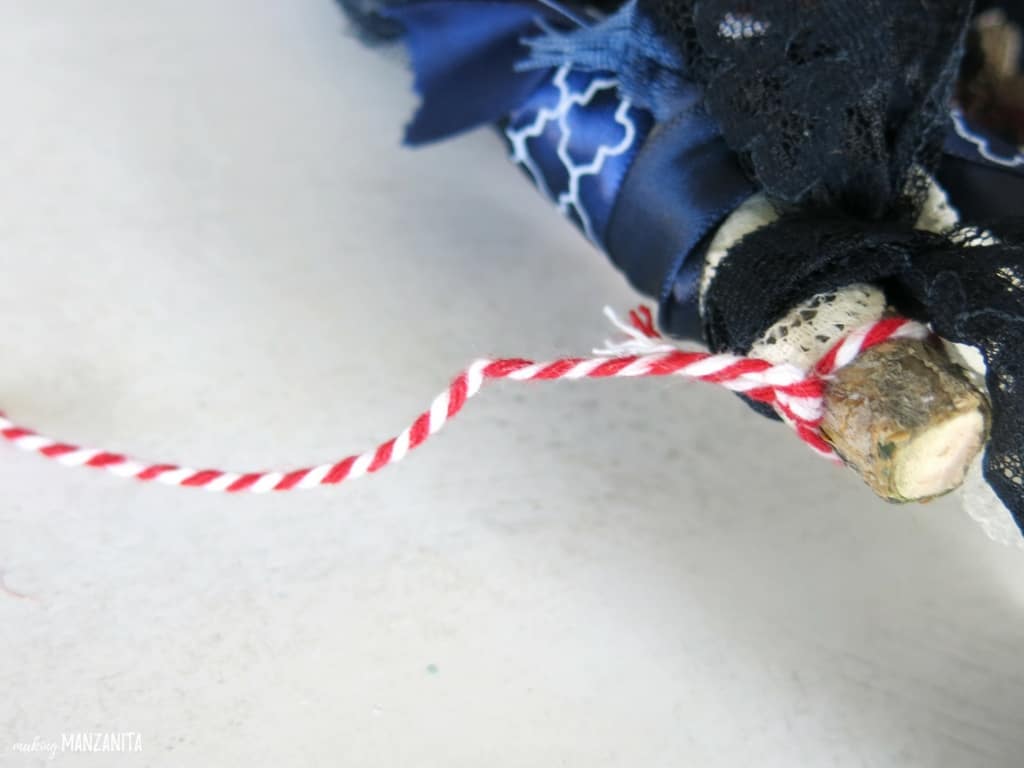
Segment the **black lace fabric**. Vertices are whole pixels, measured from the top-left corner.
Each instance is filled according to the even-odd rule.
[[[770,195],[803,206],[836,209],[871,218],[887,215],[915,200],[905,194],[913,166],[933,167],[938,159],[972,3],[961,0],[639,0],[638,10],[652,20],[662,36],[676,46],[685,61],[687,74],[705,84],[707,108],[719,124],[728,143]]]
[[[720,266],[706,299],[705,334],[713,350],[745,353],[776,319],[807,298],[855,283],[875,283],[884,287],[891,302],[900,313],[927,322],[945,339],[980,349],[988,367],[986,379],[993,411],[993,431],[985,455],[985,478],[1024,530],[1024,278],[1024,219],[984,222],[941,235],[907,228],[894,222],[867,223],[846,216],[790,215],[741,239]]]

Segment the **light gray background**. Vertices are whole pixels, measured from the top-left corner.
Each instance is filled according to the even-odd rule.
[[[0,570],[11,593],[0,596],[0,764],[31,765],[11,744],[86,730],[142,731],[142,755],[57,755],[56,764],[79,766],[492,766],[1020,766],[1024,756],[1024,554],[990,544],[952,500],[903,509],[875,501],[856,479],[813,458],[784,428],[756,418],[726,392],[667,381],[494,386],[448,430],[400,466],[347,487],[270,497],[231,498],[127,482],[90,471],[65,469],[0,445]],[[414,104],[402,65],[351,40],[330,0],[61,0],[48,3],[2,0],[0,4],[0,404],[13,418],[57,436],[149,457],[235,468],[306,464],[355,452],[401,429],[466,362],[482,354],[548,356],[584,352],[606,335],[600,307],[636,301],[619,276],[509,166],[497,138],[485,131],[420,153],[399,149],[400,126]]]

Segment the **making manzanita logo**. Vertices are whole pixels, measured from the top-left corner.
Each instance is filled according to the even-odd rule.
[[[11,752],[45,754],[53,760],[58,753],[101,753],[124,752],[141,752],[143,748],[142,733],[130,731],[126,732],[63,732],[59,741],[53,741],[35,737],[32,742],[14,742],[11,747]]]
[[[142,737],[140,733],[130,731],[113,733],[109,732],[89,732],[67,733],[62,734],[61,748],[65,752],[142,752]]]

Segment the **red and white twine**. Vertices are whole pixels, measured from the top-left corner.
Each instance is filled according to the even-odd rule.
[[[57,441],[16,425],[0,414],[0,435],[19,449],[46,457],[66,466],[85,466],[103,470],[120,477],[227,493],[282,491],[336,484],[372,473],[398,461],[438,431],[490,380],[545,381],[633,377],[674,376],[716,384],[774,407],[812,449],[828,458],[838,458],[820,433],[825,388],[828,377],[866,349],[894,338],[926,338],[929,330],[917,323],[901,318],[886,318],[853,332],[836,344],[809,372],[788,364],[774,364],[756,358],[682,350],[667,344],[655,329],[649,309],[642,307],[630,313],[630,326],[613,321],[630,336],[624,343],[612,344],[592,357],[536,362],[520,359],[477,360],[458,376],[404,432],[371,450],[332,463],[289,471],[229,472],[212,469],[198,470],[167,463],[145,463],[120,454]]]

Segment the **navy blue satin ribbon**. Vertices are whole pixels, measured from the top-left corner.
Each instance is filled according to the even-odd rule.
[[[735,208],[757,190],[737,164],[710,117],[693,107],[650,131],[655,121],[649,112],[631,107],[618,94],[613,74],[572,71],[563,66],[512,115],[505,128],[514,159],[524,167],[535,182],[588,237],[603,248],[636,289],[659,300],[661,327],[673,335],[702,338],[697,298],[701,261],[693,257],[699,246]],[[597,166],[599,170],[573,178],[573,171]],[[700,103],[697,86],[689,103]]]
[[[682,337],[702,339],[698,307],[701,259],[693,257],[705,239],[732,211],[758,190],[742,172],[711,118],[697,110],[689,110],[658,126],[642,149],[624,183],[608,229],[608,250],[612,259],[639,291],[659,298],[659,321],[665,332]]]

